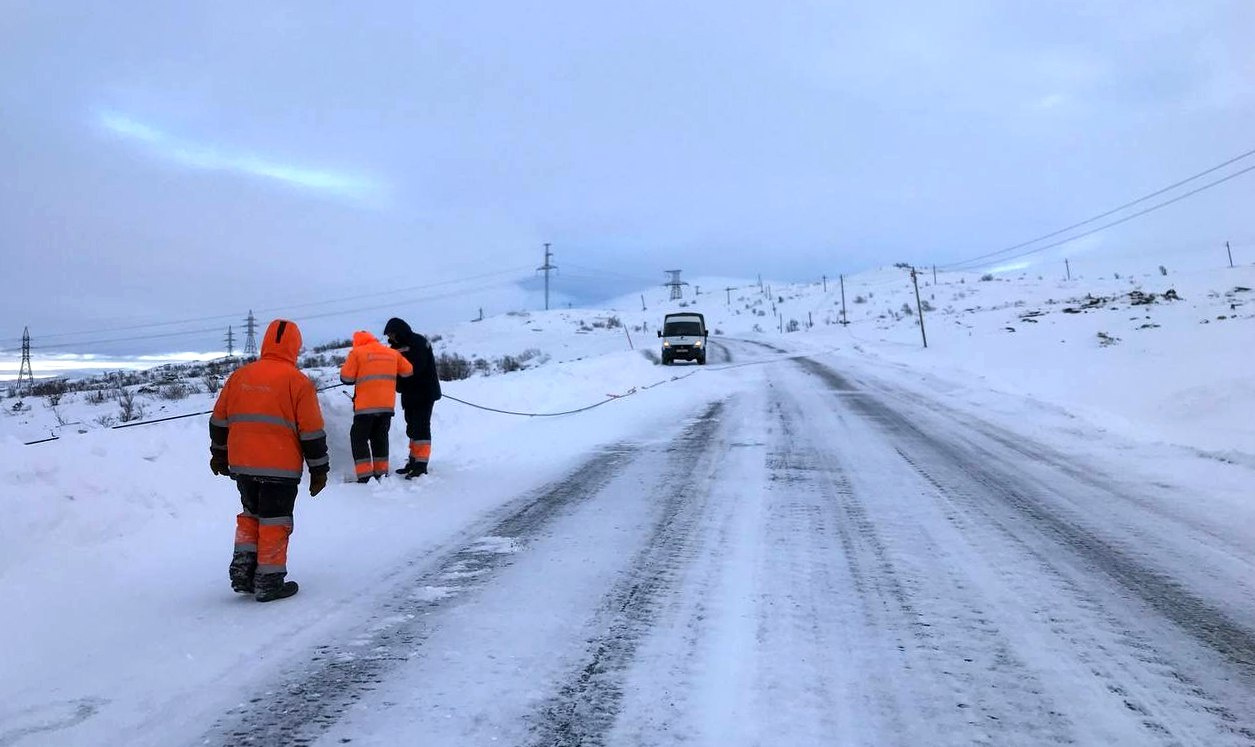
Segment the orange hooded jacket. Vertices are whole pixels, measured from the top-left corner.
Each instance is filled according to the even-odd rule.
[[[218,396],[210,421],[211,452],[225,454],[232,475],[298,482],[302,476],[302,461],[309,466],[311,474],[328,471],[329,464],[324,423],[314,385],[295,365],[303,341],[296,323],[286,320],[273,320],[265,333],[259,360],[242,367],[231,375]]]
[[[413,365],[396,351],[383,345],[370,332],[359,330],[353,334],[353,347],[341,369],[341,382],[355,385],[354,404],[355,414],[395,414],[396,382],[398,377],[404,378],[413,375]]]

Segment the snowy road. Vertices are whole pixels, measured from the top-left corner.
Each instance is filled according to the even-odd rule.
[[[1255,744],[1255,556],[1248,527],[1197,510],[1208,499],[1148,474],[1114,473],[1092,438],[1037,440],[1033,430],[949,407],[872,368],[821,355],[752,366],[761,348],[729,341],[731,366],[704,375],[740,377],[738,393],[696,406],[653,438],[603,447],[558,481],[522,497],[446,547],[417,558],[395,578],[390,602],[361,614],[362,623],[289,664],[281,676],[258,687],[204,733],[208,744],[654,745],[1011,744]]]

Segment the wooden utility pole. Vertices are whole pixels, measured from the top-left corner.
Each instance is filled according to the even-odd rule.
[[[642,311],[646,311],[647,310],[644,297],[641,293]]]
[[[1070,264],[1069,260],[1065,257],[1065,266],[1067,274],[1067,280],[1070,281],[1071,279],[1070,268]]]
[[[936,265],[934,264],[932,267],[934,285],[938,284],[937,283]]]
[[[1231,269],[1234,268],[1234,265],[1229,241],[1226,241],[1226,249],[1228,253],[1229,264]]]
[[[823,277],[822,275],[823,286],[823,290],[825,294],[827,291],[827,279],[825,274]]]
[[[915,268],[912,268],[911,273],[917,300],[917,311],[923,342],[924,348],[928,348],[924,324],[924,320],[921,301],[918,286],[917,274]]]
[[[846,305],[844,287],[844,277],[842,273],[840,277],[842,312],[842,325],[848,325],[848,321],[846,311]]]
[[[726,287],[725,290],[727,295],[727,299],[726,304],[730,306],[730,291],[734,288],[730,287]]]

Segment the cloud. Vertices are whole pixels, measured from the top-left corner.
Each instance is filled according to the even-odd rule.
[[[374,180],[360,176],[288,165],[245,152],[235,152],[178,138],[158,128],[139,121],[127,115],[111,111],[98,112],[98,124],[107,131],[143,146],[160,157],[180,165],[199,170],[228,172],[276,181],[289,186],[359,203],[377,203],[386,195],[383,186]]]
[[[1053,93],[1041,97],[1033,103],[1032,108],[1040,111],[1044,111],[1059,108],[1067,102],[1068,97],[1060,93]]]

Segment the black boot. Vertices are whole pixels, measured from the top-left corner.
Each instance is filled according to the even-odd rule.
[[[406,464],[399,468],[395,470],[395,474],[405,475],[409,475],[415,464],[415,463],[411,458]]]
[[[297,593],[299,586],[295,581],[284,581],[285,573],[264,573],[256,575],[255,582],[255,599],[259,602],[267,602],[292,596]]]
[[[427,464],[423,462],[414,462],[410,465],[410,469],[407,471],[405,479],[409,480],[428,473]]]
[[[257,562],[257,556],[256,552],[236,551],[229,567],[229,575],[232,588],[235,592],[253,594],[255,590],[255,574]]]

